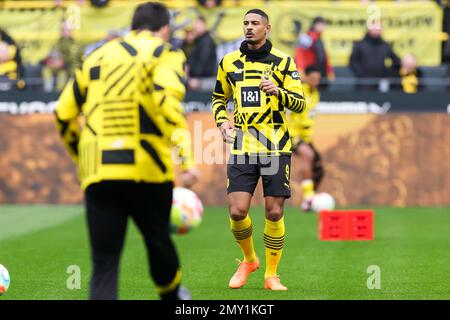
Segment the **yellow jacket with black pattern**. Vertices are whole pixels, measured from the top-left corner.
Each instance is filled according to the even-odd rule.
[[[95,51],[84,60],[81,70],[76,70],[74,77],[66,86],[59,99],[56,110],[57,124],[66,147],[78,165],[82,188],[103,180],[130,180],[138,182],[159,183],[173,181],[174,173],[171,149],[175,146],[183,167],[193,166],[189,133],[181,102],[185,97],[184,72],[185,55],[181,52],[173,49],[148,31],[133,31],[123,38],[112,40]],[[83,114],[84,124],[80,127],[78,117]]]
[[[272,47],[271,43],[267,40],[264,46],[258,50],[249,50],[244,40],[240,49],[226,55],[219,64],[216,83],[212,98],[212,109],[217,126],[228,120],[227,105],[229,99],[233,99],[234,106],[233,121],[236,128],[236,136],[231,153],[237,155],[248,155],[261,154],[270,155],[291,154],[291,145],[286,116],[286,109],[299,113],[303,112],[305,108],[305,100],[301,81],[294,60],[286,54]],[[262,76],[273,81],[279,87],[279,96],[268,95],[259,89]]]

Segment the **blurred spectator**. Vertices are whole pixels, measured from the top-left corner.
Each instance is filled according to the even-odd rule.
[[[234,51],[239,50],[241,43],[245,40],[244,36],[234,40],[221,42],[216,46],[217,64],[217,66],[225,55]]]
[[[100,40],[87,46],[86,47],[83,54],[83,57],[87,57],[89,55],[94,51],[105,44],[106,43],[121,36],[121,32],[120,31],[115,29],[110,29],[112,30],[109,30],[107,35],[106,38]]]
[[[448,72],[450,72],[450,36],[448,40],[443,43],[442,58],[442,63],[447,65]]]
[[[198,0],[198,3],[202,6],[208,9],[211,9],[220,6],[222,1],[220,0]]]
[[[417,68],[416,57],[412,54],[407,54],[402,58],[400,71],[401,83],[403,92],[412,94],[417,92],[419,90],[420,84],[421,71]]]
[[[382,29],[381,22],[375,22],[369,26],[368,31],[362,40],[354,42],[352,52],[350,58],[350,67],[357,78],[386,78],[398,76],[400,65],[400,60],[393,50],[390,44],[389,44],[383,40],[381,35]],[[369,85],[367,88],[374,87]]]
[[[209,31],[205,18],[199,15],[192,25],[192,29],[188,31],[185,41],[187,46],[185,48],[187,55],[188,73],[189,77],[188,84],[188,88],[192,90],[200,90],[200,79],[215,77],[217,66],[216,45]]]
[[[297,67],[302,74],[306,68],[311,65],[317,66],[320,70],[322,77],[326,78],[331,81],[334,80],[334,74],[333,69],[329,61],[321,36],[326,27],[326,23],[323,17],[315,17],[308,32],[305,34],[301,34],[298,40],[295,56],[295,60]]]
[[[23,79],[23,66],[19,48],[15,42],[8,33],[0,28],[0,79],[1,85],[0,89],[5,90],[9,90],[16,84],[18,88],[22,88],[26,85]]]
[[[109,0],[90,0],[92,6],[99,8],[105,7],[109,4]]]
[[[63,2],[65,1],[61,0],[54,0],[54,5],[57,7],[63,7]],[[79,7],[80,6],[84,5],[85,1],[86,0],[77,0],[76,3]]]
[[[55,89],[55,79],[56,81],[56,88],[59,92],[63,88],[69,77],[81,64],[82,50],[79,44],[73,38],[73,25],[67,21],[63,21],[61,25],[61,36],[43,63],[42,75],[44,83],[44,90],[47,92],[51,91]]]

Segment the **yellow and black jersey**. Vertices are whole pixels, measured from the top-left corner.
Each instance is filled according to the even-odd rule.
[[[292,113],[289,116],[289,129],[292,139],[292,143],[295,145],[301,140],[307,143],[313,143],[313,128],[315,119],[316,111],[315,109],[320,100],[320,92],[316,89],[312,89],[308,84],[304,83],[303,86],[306,102],[306,111],[300,114]]]
[[[12,38],[4,31],[0,30],[0,43],[5,44],[6,55],[7,57],[5,61],[0,61],[0,76],[4,76],[12,80],[16,80],[22,78],[22,68],[20,55],[19,50],[16,44]]]
[[[174,177],[171,147],[175,146],[182,161],[182,166],[188,167],[193,164],[190,146],[190,138],[181,102],[184,98],[185,92],[184,80],[185,76],[183,65],[185,61],[184,54],[171,48],[160,39],[152,36],[148,31],[133,31],[123,38],[112,40],[89,55],[83,63],[81,70],[77,70],[73,79],[67,85],[61,95],[56,108],[57,122],[64,142],[71,155],[78,164],[81,183],[83,188],[93,183],[103,180],[133,180],[139,182],[160,183],[172,181]],[[77,121],[80,114],[84,114],[84,123],[81,131]]]
[[[303,112],[305,105],[301,81],[293,59],[284,53],[274,48],[268,40],[262,48],[255,50],[249,50],[244,40],[240,49],[225,56],[219,64],[216,84],[212,99],[212,108],[217,126],[228,120],[226,111],[228,99],[232,96],[234,103],[234,125],[237,129],[235,141],[231,153],[237,155],[270,154],[274,155],[285,154],[290,154],[291,145],[286,118],[286,108],[294,112]],[[267,95],[258,88],[263,76],[273,81],[279,88],[279,96]]]
[[[411,71],[407,71],[404,67],[400,69],[401,84],[403,92],[410,94],[414,94],[415,93],[419,90],[420,84],[420,78],[421,74],[419,70],[417,69]]]

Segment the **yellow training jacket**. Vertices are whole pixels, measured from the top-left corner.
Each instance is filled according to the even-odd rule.
[[[234,143],[231,153],[237,155],[253,155],[257,154],[272,155],[291,154],[291,145],[286,118],[286,108],[294,112],[303,112],[305,105],[303,94],[302,84],[293,59],[284,53],[274,48],[269,41],[260,49],[253,51],[248,50],[244,41],[240,49],[225,56],[219,64],[216,84],[212,100],[212,109],[217,126],[228,120],[226,109],[228,99],[232,97],[234,104],[234,125],[237,129]],[[258,88],[263,76],[273,81],[280,89],[279,96],[267,95]]]
[[[79,174],[83,190],[92,183],[104,180],[133,180],[137,182],[160,183],[173,181],[174,177],[171,148],[175,146],[183,167],[191,166],[193,162],[191,153],[190,138],[181,102],[184,98],[185,93],[183,65],[185,61],[184,54],[171,48],[160,39],[152,36],[149,31],[133,31],[123,38],[112,40],[101,47],[88,56],[83,63],[81,70],[77,70],[73,80],[68,83],[61,95],[56,109],[57,123],[65,145],[79,167]],[[80,114],[84,114],[84,122],[81,132],[77,119]]]

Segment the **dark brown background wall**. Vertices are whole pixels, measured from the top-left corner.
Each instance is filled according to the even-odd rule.
[[[389,114],[380,116],[368,115],[323,115],[318,117],[316,125],[315,139],[318,149],[322,152],[326,167],[326,174],[321,190],[331,193],[339,205],[353,205],[364,204],[379,205],[410,206],[446,205],[450,204],[450,116],[442,113],[426,114]],[[75,167],[63,148],[54,125],[52,115],[32,114],[34,115],[0,115],[0,203],[82,203],[82,194],[78,185]],[[205,204],[223,205],[225,197],[225,165],[204,165],[198,165],[202,180],[193,188],[200,196]],[[301,198],[297,159],[293,159],[292,178],[293,197],[288,201],[292,205],[299,205]],[[195,120],[203,129],[214,128],[211,115],[207,113],[193,113],[187,116],[192,128]],[[254,204],[260,204],[263,200],[260,184],[255,195]]]

